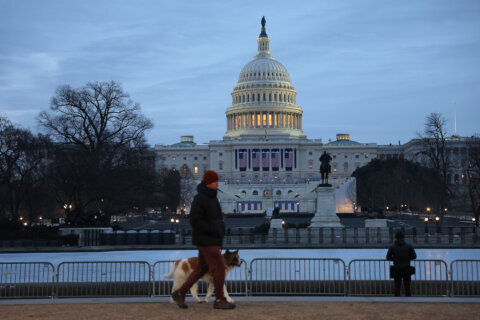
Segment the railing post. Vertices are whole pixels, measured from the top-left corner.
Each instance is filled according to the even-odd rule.
[[[319,243],[322,244],[323,244],[323,227],[319,227]]]
[[[307,240],[308,244],[311,244],[312,240],[311,232],[311,228],[307,228]]]
[[[342,230],[342,238],[343,244],[346,244],[347,240],[347,231],[346,227],[343,227]]]
[[[371,228],[365,228],[365,243],[368,244],[369,244],[370,241],[369,236],[369,229]]]
[[[453,242],[453,227],[449,227],[448,230],[449,244],[452,244]]]
[[[335,231],[333,227],[331,227],[330,230],[330,238],[331,244],[334,244],[335,236]]]
[[[357,244],[358,244],[358,229],[356,226],[354,229],[354,243]]]
[[[412,240],[415,245],[417,242],[417,230],[415,226],[412,230],[412,238],[413,238]]]

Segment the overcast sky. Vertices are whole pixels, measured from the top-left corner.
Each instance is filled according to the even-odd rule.
[[[67,84],[77,88],[91,81],[119,81],[134,101],[139,102],[143,113],[154,121],[154,128],[146,134],[149,144],[171,144],[179,141],[181,135],[194,135],[198,144],[221,139],[226,131],[225,111],[231,104],[231,93],[241,70],[256,54],[261,17],[266,15],[271,54],[285,66],[298,93],[297,102],[304,110],[303,129],[309,139],[335,139],[335,133],[350,133],[352,140],[382,144],[406,142],[423,130],[425,118],[430,112],[438,112],[447,118],[449,134],[454,132],[454,105],[457,110],[457,134],[469,136],[480,132],[480,0],[346,1],[172,1],[117,1],[87,0],[78,1],[0,0],[0,115],[34,131],[39,131],[36,120],[40,111],[48,109],[56,87]]]

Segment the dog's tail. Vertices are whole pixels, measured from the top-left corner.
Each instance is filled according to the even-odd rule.
[[[174,277],[174,274],[176,269],[178,265],[178,261],[176,261],[172,267],[169,273],[168,274],[164,274],[163,277],[166,279],[170,279]]]

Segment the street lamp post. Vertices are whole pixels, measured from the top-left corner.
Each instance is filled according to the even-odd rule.
[[[440,226],[439,228],[440,217],[438,216],[435,217],[436,225],[436,233],[440,233]]]
[[[170,219],[171,225],[171,229],[173,232],[173,225],[175,221],[175,219],[173,218]]]
[[[179,222],[181,221],[178,219],[175,220],[176,226],[176,232],[178,235]]]
[[[428,224],[429,218],[427,217],[424,218],[425,224],[425,234],[428,234]]]
[[[473,233],[476,233],[476,219],[474,216],[472,219],[472,229]]]

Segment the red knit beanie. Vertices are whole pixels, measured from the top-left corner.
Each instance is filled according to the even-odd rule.
[[[219,177],[217,173],[216,172],[212,170],[207,170],[209,171],[206,171],[203,177],[203,181],[205,185],[207,185],[213,182],[219,181]]]

